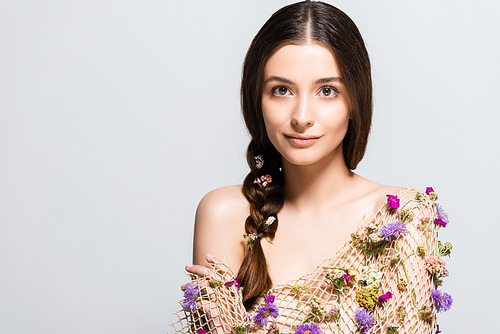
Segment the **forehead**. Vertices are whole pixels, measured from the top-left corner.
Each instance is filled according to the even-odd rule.
[[[289,44],[280,48],[270,57],[265,66],[264,73],[264,77],[275,76],[280,76],[292,79],[298,80],[302,79],[306,80],[310,79],[313,80],[324,77],[340,77],[340,73],[333,53],[327,48],[318,44],[303,44],[301,45]]]

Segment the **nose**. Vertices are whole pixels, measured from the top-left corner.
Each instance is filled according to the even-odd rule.
[[[313,106],[313,102],[306,97],[300,97],[297,101],[292,114],[291,121],[292,126],[296,131],[301,132],[307,128],[314,125],[314,119],[313,117],[314,113]]]

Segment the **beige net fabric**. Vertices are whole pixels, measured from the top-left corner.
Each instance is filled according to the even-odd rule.
[[[437,257],[437,228],[433,222],[437,215],[434,203],[430,200],[428,195],[415,189],[407,189],[397,194],[401,206],[397,209],[391,209],[385,204],[370,221],[362,223],[353,235],[353,240],[346,244],[333,258],[326,260],[314,271],[294,281],[273,287],[267,295],[275,295],[275,302],[279,307],[279,316],[270,318],[266,326],[256,325],[251,322],[259,306],[266,303],[265,296],[261,297],[247,314],[241,302],[241,295],[234,285],[214,287],[219,283],[203,278],[194,278],[192,284],[199,287],[201,298],[196,298],[196,307],[192,312],[183,310],[175,312],[179,320],[172,324],[176,333],[199,333],[200,328],[209,333],[248,333],[251,327],[251,333],[278,333],[270,330],[273,320],[281,334],[294,333],[295,327],[306,321],[316,324],[323,333],[353,333],[357,330],[356,310],[362,306],[370,311],[375,321],[369,333],[435,333],[437,323],[430,292],[430,288],[436,288],[436,284],[426,268],[426,258]],[[400,235],[395,241],[388,242],[380,241],[379,229],[384,225],[404,221],[408,233]],[[222,282],[229,282],[234,279],[234,274],[227,265],[220,263],[215,266],[212,277]],[[424,305],[431,312],[426,320],[418,313]],[[383,303],[375,299],[390,291],[393,296]],[[345,276],[347,268],[349,275],[356,275],[346,283]],[[366,240],[372,240],[371,247],[363,249]],[[336,317],[327,315],[337,310],[341,315]],[[375,248],[381,249],[370,255],[366,253]],[[333,282],[341,282],[340,287]]]

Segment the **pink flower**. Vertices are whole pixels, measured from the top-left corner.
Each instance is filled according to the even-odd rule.
[[[202,329],[201,328],[198,332],[198,334],[206,334],[206,330]]]
[[[378,301],[381,302],[385,301],[392,297],[393,294],[389,291],[388,292],[378,297]]]
[[[344,278],[345,278],[347,284],[351,278],[355,277],[355,275],[349,275],[348,270],[344,270],[345,274]]]
[[[275,296],[274,295],[270,295],[266,298],[266,302],[269,303],[273,303],[275,299]]]
[[[237,278],[233,279],[235,280],[229,281],[223,284],[227,287],[231,287],[230,286],[234,285],[235,287],[238,291],[240,290],[239,279]]]
[[[436,218],[434,221],[434,223],[443,227],[446,227],[447,223],[443,220],[439,218]]]
[[[386,195],[387,197],[387,203],[388,203],[390,208],[392,209],[396,209],[400,207],[399,206],[400,201],[397,197],[396,195]]]
[[[261,176],[260,178],[256,178],[254,181],[254,183],[259,185],[261,189],[264,189],[268,184],[272,183],[272,179],[271,175],[267,174],[268,175]]]
[[[434,189],[431,187],[426,187],[426,194],[428,195],[432,192],[434,192]]]

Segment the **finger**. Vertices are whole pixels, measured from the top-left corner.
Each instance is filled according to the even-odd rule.
[[[234,279],[234,273],[228,267],[225,263],[216,257],[210,254],[206,254],[206,259],[208,263],[209,263],[213,266],[213,270],[217,273],[217,278],[226,281]]]
[[[209,272],[209,268],[199,265],[186,265],[185,268],[186,271],[192,274],[198,275],[198,276],[202,277],[207,276]]]

